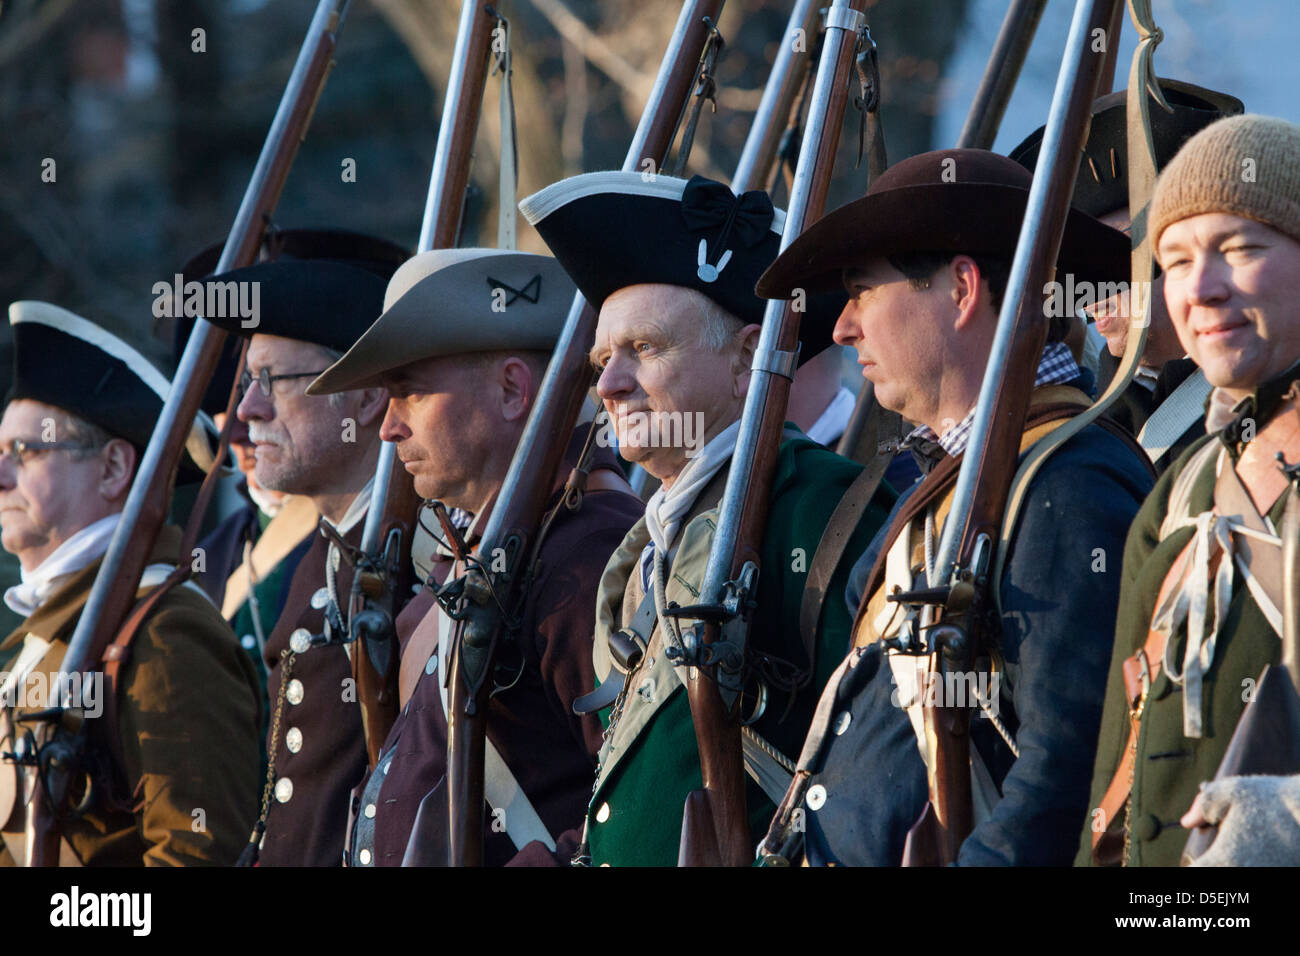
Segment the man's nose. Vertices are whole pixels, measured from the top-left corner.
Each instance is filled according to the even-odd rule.
[[[269,396],[264,395],[259,384],[254,382],[245,391],[236,410],[236,417],[240,422],[247,423],[255,420],[262,421],[269,420],[274,417],[274,409]]]
[[[390,398],[381,427],[380,436],[383,441],[398,442],[410,438],[412,433],[406,424],[400,406],[401,400],[394,398]]]
[[[1188,279],[1187,287],[1189,297],[1194,304],[1202,305],[1220,302],[1227,298],[1229,293],[1226,265],[1218,255],[1194,256],[1191,266],[1191,273]]]
[[[833,331],[833,341],[839,345],[852,346],[861,338],[860,320],[855,302],[851,300],[846,305],[837,319]]]
[[[17,474],[17,467],[10,456],[4,455],[0,457],[0,490],[8,490],[16,486]]]
[[[603,400],[610,400],[635,390],[637,384],[633,362],[616,355],[611,355],[599,376],[596,385],[597,394]]]

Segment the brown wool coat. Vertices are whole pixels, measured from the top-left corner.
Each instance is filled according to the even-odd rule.
[[[115,765],[108,756],[107,725],[104,720],[88,720],[91,760],[106,761],[122,795],[130,794],[134,809],[114,808],[101,797],[84,817],[65,825],[64,861],[95,866],[232,865],[245,845],[257,813],[259,694],[252,664],[215,606],[192,587],[181,585],[170,590],[146,620],[133,642],[131,659],[120,676],[118,729],[123,765]],[[33,672],[46,673],[45,686],[52,686],[99,568],[99,561],[73,577],[0,645],[0,655],[20,649],[28,633],[53,643]],[[181,531],[167,526],[160,535],[149,563],[176,562]],[[0,850],[0,865],[11,865],[22,857],[21,816],[18,812]],[[42,706],[29,699],[19,712]]]

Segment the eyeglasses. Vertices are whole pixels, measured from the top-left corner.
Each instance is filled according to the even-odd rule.
[[[17,468],[21,468],[24,464],[25,456],[34,453],[56,450],[87,451],[99,448],[99,444],[75,441],[53,442],[28,441],[20,439],[12,442],[7,449],[0,449],[0,457],[6,458]]]
[[[271,396],[274,383],[278,381],[318,376],[326,370],[309,372],[278,374],[271,374],[269,368],[263,367],[254,378],[246,368],[240,378],[241,391],[247,392],[255,380],[260,387],[264,396],[269,397]]]

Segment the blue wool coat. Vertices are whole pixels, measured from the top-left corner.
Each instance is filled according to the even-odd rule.
[[[1004,686],[999,714],[1019,747],[1017,759],[988,719],[973,720],[972,737],[1001,794],[991,813],[961,846],[960,865],[1068,865],[1085,811],[1111,649],[1124,542],[1128,527],[1153,483],[1148,466],[1135,447],[1094,423],[1052,454],[1031,483],[1015,526],[1000,587],[1002,609],[999,653],[1014,679],[1009,695]],[[808,745],[816,757],[810,785],[824,788],[807,812],[806,854],[810,865],[900,863],[905,833],[922,812],[927,796],[925,769],[908,720],[900,721],[892,673],[877,644],[855,648],[838,678],[833,677],[825,693],[835,695],[828,733]],[[848,598],[855,609],[869,596],[861,593],[877,555],[889,546],[888,530],[877,537],[853,570]],[[917,485],[894,508],[898,513]]]

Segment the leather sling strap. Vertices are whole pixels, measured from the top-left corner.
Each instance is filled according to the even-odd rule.
[[[817,629],[827,600],[830,582],[867,507],[879,486],[893,455],[877,454],[846,490],[833,512],[822,534],[809,567],[799,613],[799,630],[809,665],[809,674],[816,674]]]
[[[104,695],[104,711],[107,742],[115,765],[125,769],[119,729],[118,693],[122,672],[130,660],[132,644],[140,628],[162,599],[171,589],[185,582],[191,574],[191,566],[180,563],[160,584],[137,602],[119,630],[114,640],[105,650],[102,659],[105,684]]]
[[[1100,865],[1119,864],[1123,859],[1124,831],[1114,826],[1130,796],[1135,766],[1138,735],[1147,693],[1160,672],[1168,635],[1156,628],[1150,628],[1144,646],[1122,662],[1123,677],[1130,710],[1130,729],[1121,760],[1098,806],[1102,815],[1100,824],[1094,822],[1092,829],[1093,860]],[[1159,608],[1173,587],[1181,580],[1195,544],[1193,537],[1176,558],[1163,581],[1154,606]]]

